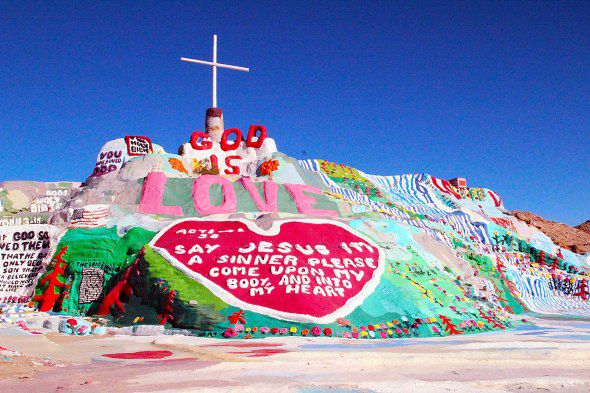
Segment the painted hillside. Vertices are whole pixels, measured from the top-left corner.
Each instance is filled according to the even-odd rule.
[[[2,182],[0,189],[0,303],[25,304],[47,313],[79,317],[101,317],[110,326],[162,325],[186,334],[231,338],[247,338],[274,335],[332,336],[357,339],[418,337],[463,334],[510,328],[526,322],[526,312],[590,317],[590,254],[576,254],[554,244],[548,236],[508,213],[500,196],[490,189],[469,187],[463,179],[444,180],[428,174],[374,176],[342,164],[319,160],[300,160],[281,154],[263,126],[251,126],[246,134],[235,128],[220,132],[194,133],[177,154],[169,153],[146,137],[130,136],[108,142],[99,152],[96,164],[86,182]]]

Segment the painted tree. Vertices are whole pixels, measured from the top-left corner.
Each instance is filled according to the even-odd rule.
[[[68,246],[64,246],[54,258],[55,262],[55,266],[51,272],[41,279],[40,284],[42,286],[47,284],[43,293],[34,297],[33,300],[40,303],[39,310],[43,312],[51,311],[55,307],[61,291],[65,284],[65,278],[64,273],[67,266],[67,261],[62,258],[67,253]]]
[[[125,313],[125,308],[122,301],[122,296],[128,298],[132,296],[133,290],[130,281],[131,275],[138,275],[139,273],[137,266],[139,258],[144,256],[144,248],[138,254],[138,256],[131,266],[125,271],[119,280],[107,294],[102,301],[96,314],[101,316],[111,314],[111,306],[115,306],[117,311],[121,314]]]
[[[482,308],[479,308],[479,315],[484,319],[490,324],[492,324],[492,328],[494,328],[505,329],[505,328],[497,319],[492,316],[485,313],[484,313]]]
[[[239,323],[244,324],[246,323],[245,315],[245,311],[244,310],[240,310],[238,311],[233,313],[228,317],[228,321],[232,324],[235,325]]]
[[[544,265],[548,263],[546,263],[546,259],[545,252],[541,250],[536,260],[537,263],[541,265]]]
[[[164,298],[162,304],[162,312],[156,315],[160,320],[160,325],[164,325],[167,322],[171,322],[174,320],[173,313],[173,303],[176,297],[176,293],[173,289],[165,293]],[[169,288],[165,288],[166,291]]]
[[[590,294],[588,286],[588,280],[584,278],[585,279],[579,280],[578,281],[576,287],[576,291],[574,295],[579,297],[583,300],[587,300],[590,298]]]
[[[556,270],[560,268],[560,262],[558,257],[556,256],[552,263],[550,267],[551,270]]]
[[[452,322],[449,317],[443,315],[439,315],[439,317],[444,327],[444,330],[450,334],[451,335],[461,334],[464,332],[461,330],[457,329],[456,325],[452,323]]]

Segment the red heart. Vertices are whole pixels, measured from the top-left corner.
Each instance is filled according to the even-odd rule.
[[[288,220],[277,222],[267,231],[261,229],[249,220],[227,220],[219,221],[190,218],[178,221],[162,230],[149,244],[180,270],[207,287],[216,295],[231,305],[286,320],[305,322],[329,323],[352,312],[376,288],[383,270],[383,253],[375,243],[347,226],[336,221],[320,220]]]

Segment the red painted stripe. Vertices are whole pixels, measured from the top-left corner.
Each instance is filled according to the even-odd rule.
[[[160,350],[156,351],[143,351],[124,353],[119,353],[103,354],[102,356],[110,358],[121,359],[160,359],[171,356],[173,352],[165,350]]]

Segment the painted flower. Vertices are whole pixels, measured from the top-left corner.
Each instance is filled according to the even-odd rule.
[[[387,327],[391,327],[390,328],[394,326],[393,323],[392,323],[388,321],[389,322],[386,322]]]
[[[270,333],[274,335],[278,333],[279,331],[279,329],[275,327],[274,327],[270,329]]]
[[[401,330],[398,328],[396,328],[395,331],[396,334],[400,335],[402,334],[402,330]]]
[[[362,332],[362,330],[366,330],[366,327],[364,326],[360,326],[359,328]]]
[[[252,327],[252,332],[254,333],[258,331],[258,327]]]
[[[441,333],[440,332],[440,330],[436,325],[432,325],[434,326],[431,326],[432,331],[437,334]]]
[[[368,337],[368,332],[364,330],[362,331],[361,332],[361,337],[365,338]]]
[[[268,160],[263,162],[260,166],[260,173],[263,177],[264,176],[271,174],[274,170],[275,172],[279,167],[279,161],[274,159],[270,159]]]
[[[369,331],[374,331],[375,329],[376,328],[372,325],[368,325],[368,327],[367,327]]]
[[[228,328],[222,333],[223,337],[228,338],[232,338],[238,335],[238,333],[232,328]]]
[[[291,334],[295,334],[297,332],[297,328],[295,327],[290,327],[289,331]]]
[[[309,329],[303,329],[301,332],[301,333],[303,336],[307,336],[309,333]]]
[[[253,336],[250,334],[246,334],[245,337],[245,339],[251,339]]]
[[[260,329],[260,333],[265,334],[269,333],[270,331],[271,330],[267,327],[261,327]]]
[[[398,325],[399,323],[399,321],[395,319],[392,321],[394,325]]]
[[[333,332],[331,328],[327,327],[325,328],[324,328],[323,332],[325,336],[330,336],[328,337],[332,336]]]
[[[358,331],[356,332],[352,332],[351,334],[354,339],[358,339],[359,338],[359,334]]]
[[[279,334],[282,335],[283,335],[288,333],[288,329],[286,328],[279,328]]]
[[[393,336],[394,331],[390,329],[389,330],[388,328],[387,333],[389,336]]]
[[[350,326],[350,321],[344,318],[339,318],[338,317],[337,322],[339,325],[347,327]]]
[[[77,329],[77,334],[79,335],[83,335],[88,331],[89,327],[85,325],[80,325]]]
[[[387,339],[387,332],[385,331],[381,331],[380,334],[381,338],[385,339],[386,337]]]
[[[311,330],[311,334],[314,336],[319,336],[321,333],[321,328],[318,326],[313,326]]]
[[[245,330],[246,334],[247,333],[251,332],[252,329],[250,327],[246,327]]]

